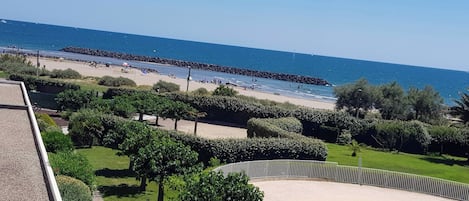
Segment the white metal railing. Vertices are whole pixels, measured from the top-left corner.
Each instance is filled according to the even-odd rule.
[[[225,175],[232,172],[240,172],[244,171],[251,179],[286,178],[298,179],[299,178],[315,178],[338,182],[373,186],[403,190],[433,195],[452,199],[469,201],[469,184],[462,183],[430,177],[404,173],[376,169],[356,167],[339,165],[334,162],[297,160],[263,160],[259,161],[251,161],[228,164],[214,169],[214,171],[222,171]]]

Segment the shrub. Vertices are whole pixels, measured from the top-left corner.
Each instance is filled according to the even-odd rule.
[[[352,136],[349,130],[343,130],[339,136],[338,136],[337,140],[337,144],[344,145],[350,144],[352,141]]]
[[[91,165],[85,156],[78,153],[68,152],[59,152],[55,154],[50,154],[50,163],[53,169],[55,175],[63,175],[72,177],[80,180],[84,182],[91,189],[93,189],[95,179],[93,170]]]
[[[63,201],[91,201],[92,199],[92,195],[90,189],[86,184],[79,180],[74,178],[62,175],[58,175],[57,177],[56,175],[56,181]]]
[[[191,148],[199,153],[199,160],[208,165],[210,158],[216,158],[225,163],[231,163],[243,161],[260,160],[285,159],[323,160],[325,160],[327,156],[327,150],[326,146],[322,141],[313,139],[305,140],[284,139],[266,138],[238,139],[220,139],[214,140],[206,139],[190,135],[182,134],[168,131],[171,137],[180,142],[191,147]]]
[[[132,86],[132,87],[136,86],[136,83],[132,80],[128,78],[122,77],[121,76],[116,78],[115,77],[107,76],[103,76],[103,77],[99,79],[98,84],[101,85],[114,87],[125,86]]]
[[[279,124],[273,124],[276,122],[280,122],[284,120],[270,119],[261,119],[253,118],[248,121],[247,126],[247,134],[249,138],[258,137],[275,137],[282,138],[297,139],[301,139],[305,138],[304,136],[298,133],[290,132],[279,127]],[[298,121],[300,124],[301,126],[301,122]],[[287,121],[286,119],[285,122]],[[295,120],[290,120],[293,121]],[[291,129],[294,130],[296,129]]]
[[[52,127],[54,128],[58,128],[58,126],[55,122],[48,114],[42,113],[36,113],[35,115],[37,120],[38,126],[40,130],[41,131],[43,132],[47,130]]]
[[[180,86],[176,84],[169,82],[167,82],[160,80],[155,84],[153,86],[153,90],[160,93],[169,92],[175,92],[180,90]]]
[[[210,95],[210,92],[205,88],[199,88],[193,91],[192,92],[193,95],[199,96],[203,96]]]
[[[103,99],[111,99],[115,97],[116,96],[133,95],[138,92],[140,91],[140,90],[129,88],[109,88],[103,95]]]
[[[68,68],[65,70],[55,69],[50,73],[50,77],[52,78],[67,79],[80,79],[82,77],[80,73],[72,69]]]
[[[231,97],[235,96],[238,92],[231,88],[224,85],[221,85],[217,87],[212,94],[212,95],[217,96],[227,96]]]
[[[75,90],[81,89],[80,88],[80,86],[76,84],[58,81],[57,80],[38,78],[34,76],[25,75],[17,74],[10,74],[9,76],[9,80],[20,81],[24,82],[25,86],[28,90],[34,90],[51,93],[58,93],[68,89]]]
[[[292,132],[295,133],[302,133],[302,131],[303,127],[301,122],[297,119],[293,117],[286,117],[282,118],[271,118],[265,119],[263,120],[280,128],[286,131]]]
[[[69,136],[65,135],[61,132],[53,131],[48,131],[50,132],[46,132],[42,133],[42,139],[46,149],[49,152],[55,153],[59,152],[63,152],[72,151],[73,149],[73,144]]]

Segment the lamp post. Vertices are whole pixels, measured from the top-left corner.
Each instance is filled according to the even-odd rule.
[[[358,94],[358,99],[356,111],[356,117],[357,119],[359,115],[359,111],[361,99],[361,94],[362,90],[361,88],[357,90]]]
[[[191,79],[191,66],[188,66],[188,72],[187,83],[186,92],[188,92],[189,87],[189,83]]]

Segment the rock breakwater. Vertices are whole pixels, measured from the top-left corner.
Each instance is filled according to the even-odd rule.
[[[102,50],[85,48],[77,47],[65,47],[60,51],[82,54],[96,56],[115,58],[125,60],[130,60],[148,62],[152,62],[162,64],[166,64],[181,67],[191,67],[192,69],[196,69],[235,74],[263,78],[287,81],[306,84],[329,86],[330,84],[329,82],[323,79],[306,76],[281,73],[268,72],[238,68],[222,66],[213,64],[208,64],[195,62],[170,59],[137,55]]]

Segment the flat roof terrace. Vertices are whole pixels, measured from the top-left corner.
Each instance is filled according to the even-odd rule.
[[[24,87],[23,83],[0,80],[0,184],[0,198],[3,200],[50,200],[59,201],[61,199],[53,173],[48,161],[47,155],[41,138],[27,92]]]

